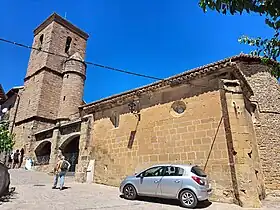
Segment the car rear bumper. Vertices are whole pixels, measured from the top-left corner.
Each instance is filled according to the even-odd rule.
[[[201,201],[207,200],[212,193],[212,189],[210,188],[208,189],[202,189],[197,192],[197,198],[200,202]]]

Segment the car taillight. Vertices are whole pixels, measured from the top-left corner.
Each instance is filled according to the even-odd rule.
[[[200,185],[205,185],[205,183],[202,179],[198,178],[200,177],[192,176],[192,179],[198,183]]]

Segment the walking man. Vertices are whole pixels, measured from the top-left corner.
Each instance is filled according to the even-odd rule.
[[[54,184],[52,188],[52,189],[56,189],[58,181],[58,178],[60,178],[60,190],[63,190],[65,178],[66,173],[69,169],[71,165],[70,164],[65,158],[64,156],[59,156],[59,159],[54,169]]]

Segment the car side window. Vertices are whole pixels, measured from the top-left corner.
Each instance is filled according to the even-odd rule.
[[[167,166],[165,170],[165,171],[164,175],[167,176],[182,176],[184,173],[184,169],[180,168],[181,167]]]
[[[143,172],[143,176],[145,177],[149,177],[162,176],[163,174],[163,169],[165,168],[161,167],[154,167],[152,168],[151,168]]]

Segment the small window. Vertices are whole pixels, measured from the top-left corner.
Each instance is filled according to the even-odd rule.
[[[202,177],[206,177],[207,176],[203,170],[199,167],[198,166],[194,166],[193,168],[192,166],[191,172],[197,175],[198,176]]]
[[[160,167],[162,166],[158,167],[154,167],[149,169],[144,172],[143,171],[143,176],[145,177],[149,177],[162,176],[163,174],[164,167]]]
[[[171,109],[170,112],[174,117],[179,116],[180,116],[185,112],[186,108],[186,103],[183,101],[176,101],[171,105]]]
[[[168,166],[165,171],[164,176],[183,176],[184,170],[184,169],[178,167]]]
[[[65,101],[66,97],[65,95],[63,98],[63,101]]]
[[[177,114],[181,114],[186,110],[186,106],[184,102],[182,101],[177,101],[172,104],[172,108]]]
[[[41,50],[42,48],[43,41],[44,37],[44,34],[42,34],[39,39],[39,44],[38,49]]]
[[[65,49],[65,53],[69,53],[69,51],[71,44],[72,38],[71,37],[67,37],[66,42]]]

